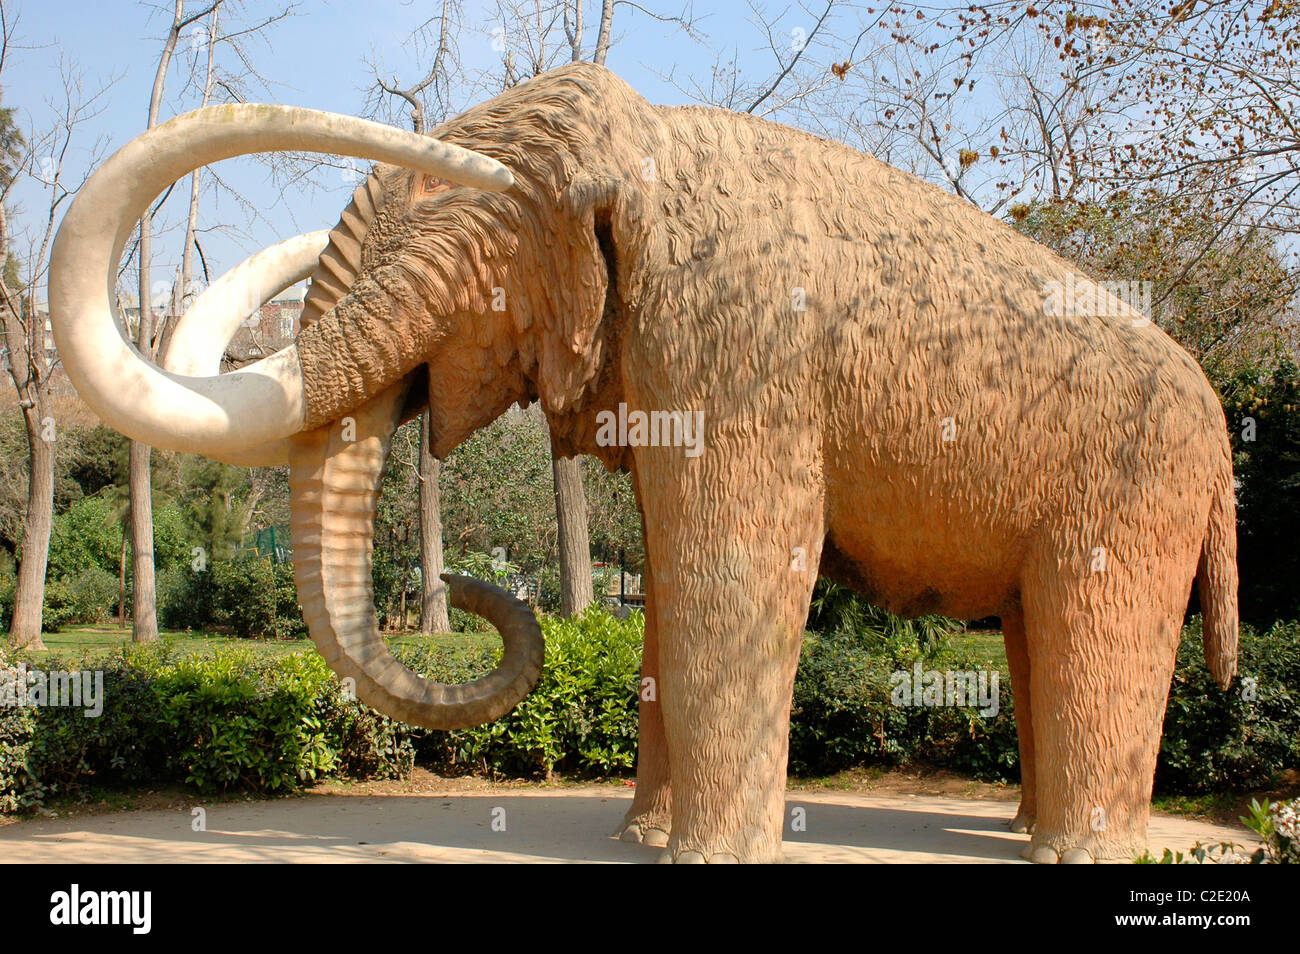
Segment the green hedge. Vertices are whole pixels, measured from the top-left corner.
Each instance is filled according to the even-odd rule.
[[[189,565],[176,565],[158,575],[158,599],[160,619],[164,627],[172,629],[201,629],[214,626],[242,637],[278,639],[302,636],[307,631],[297,601],[293,567],[289,562],[275,563],[265,558],[245,556],[232,560],[213,561],[200,571]]]
[[[576,620],[542,618],[546,644],[544,669],[537,688],[506,716],[496,722],[470,730],[422,733],[416,744],[422,760],[444,769],[478,770],[514,776],[546,775],[556,771],[603,776],[627,772],[635,767],[643,619],[639,612],[622,621],[594,606]],[[468,659],[444,651],[432,654],[407,654],[402,661],[444,683],[476,678],[494,667],[500,653],[489,651]]]
[[[539,687],[503,720],[471,730],[440,733],[397,724],[348,697],[317,655],[309,652],[268,659],[239,649],[208,656],[182,656],[158,647],[129,648],[102,663],[105,704],[101,717],[85,718],[80,709],[0,707],[0,813],[37,808],[50,796],[75,795],[87,785],[187,784],[202,792],[238,789],[281,793],[323,777],[399,777],[418,761],[436,771],[538,777],[555,771],[588,776],[628,775],[634,768],[643,623],[639,613],[622,622],[594,607],[576,621],[543,618],[547,660]],[[795,687],[789,764],[794,774],[823,774],[863,765],[935,764],[989,780],[1019,777],[1013,706],[1007,673],[999,673],[999,712],[985,719],[972,708],[894,706],[889,676],[921,662],[925,669],[967,671],[987,665],[965,651],[942,646],[924,651],[914,638],[807,635]],[[1243,697],[1241,680],[1226,694],[1211,683],[1202,660],[1198,627],[1184,632],[1157,772],[1157,789],[1168,792],[1239,790],[1262,786],[1283,769],[1300,765],[1300,711],[1293,687],[1300,686],[1300,622],[1256,634],[1243,629],[1241,674],[1254,679],[1254,701]],[[491,651],[471,654],[403,648],[396,654],[413,669],[443,682],[464,682],[488,671],[497,657]],[[76,668],[50,659],[39,667],[48,670]]]
[[[895,706],[891,699],[891,673],[910,672],[919,660],[925,670],[965,672],[987,670],[988,662],[944,646],[926,652],[915,638],[901,637],[865,641],[851,634],[806,635],[793,697],[789,765],[792,774],[821,775],[867,764],[893,766],[922,762],[938,764],[985,779],[1018,778],[1018,752],[1009,676],[1005,671],[998,672],[998,714],[985,718],[973,707]]]
[[[78,795],[86,786],[187,784],[204,793],[234,789],[279,793],[336,773],[361,778],[401,776],[413,765],[413,750],[403,728],[349,697],[315,653],[292,654],[270,660],[243,650],[227,650],[211,656],[174,655],[165,648],[138,646],[96,664],[103,680],[103,712],[89,719],[80,708],[0,708],[0,813],[39,807],[50,796]],[[42,662],[45,671],[74,668],[75,663]]]
[[[1198,793],[1264,788],[1281,769],[1300,767],[1300,622],[1274,624],[1267,632],[1256,634],[1243,626],[1237,676],[1229,692],[1220,691],[1208,672],[1201,649],[1200,620],[1185,628],[1165,719],[1163,740],[1156,773],[1157,790],[1163,793]]]

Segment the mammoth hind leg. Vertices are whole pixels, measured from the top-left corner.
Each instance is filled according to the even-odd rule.
[[[1022,833],[1032,832],[1037,816],[1034,739],[1032,712],[1029,652],[1026,637],[1023,611],[1018,607],[1005,611],[1000,617],[1010,673],[1019,749],[1021,778],[1021,803],[1009,827],[1013,832]]]
[[[1085,561],[1052,561],[1024,575],[1033,583],[1021,589],[1028,648],[1034,767],[1035,828],[1024,855],[1036,863],[1088,862],[1106,859],[1130,860],[1145,848],[1151,794],[1165,708],[1178,643],[1180,618],[1166,607],[1152,605],[1158,579],[1124,569],[1138,563],[1129,553],[1122,553],[1104,569],[1089,569]]]

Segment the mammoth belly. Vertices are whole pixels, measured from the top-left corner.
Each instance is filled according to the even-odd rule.
[[[968,619],[996,615],[1017,596],[1018,577],[1032,521],[998,514],[992,506],[981,507],[970,499],[970,486],[963,495],[936,495],[912,486],[892,489],[881,480],[857,480],[827,483],[827,531],[819,572],[859,593],[867,600],[894,613],[908,617],[937,613]]]

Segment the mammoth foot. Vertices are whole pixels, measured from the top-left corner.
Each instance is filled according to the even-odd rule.
[[[1090,835],[1081,837],[1062,834],[1049,837],[1040,830],[1036,830],[1031,842],[1021,851],[1021,857],[1037,864],[1090,864],[1106,861],[1129,861],[1143,850],[1140,843],[1129,844],[1100,839]]]
[[[717,852],[707,853],[697,850],[686,848],[679,848],[675,850],[670,849],[661,854],[657,862],[661,864],[736,864],[740,861],[735,855],[729,852]]]
[[[1022,804],[1016,815],[1009,823],[1009,831],[1016,833],[1033,833],[1036,820],[1034,811],[1025,808]]]
[[[782,847],[780,837],[770,840],[756,837],[750,839],[701,836],[696,837],[686,834],[672,839],[656,861],[661,864],[774,864],[783,862]]]
[[[666,847],[669,842],[669,833],[667,821],[656,821],[639,815],[636,819],[626,820],[614,831],[613,836],[624,842],[646,845],[652,847]]]
[[[1089,849],[1080,847],[1069,848],[1059,853],[1053,848],[1044,844],[1035,844],[1031,843],[1022,850],[1021,857],[1025,858],[1036,864],[1092,864],[1096,862]]]

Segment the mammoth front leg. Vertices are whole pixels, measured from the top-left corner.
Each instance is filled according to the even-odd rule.
[[[753,447],[710,447],[700,459],[689,462],[683,479],[651,487],[647,497],[647,548],[654,568],[655,600],[652,610],[658,639],[659,689],[672,780],[671,831],[664,860],[679,862],[770,862],[779,860],[783,823],[790,705],[801,640],[824,533],[821,476],[811,460],[774,459]]]

